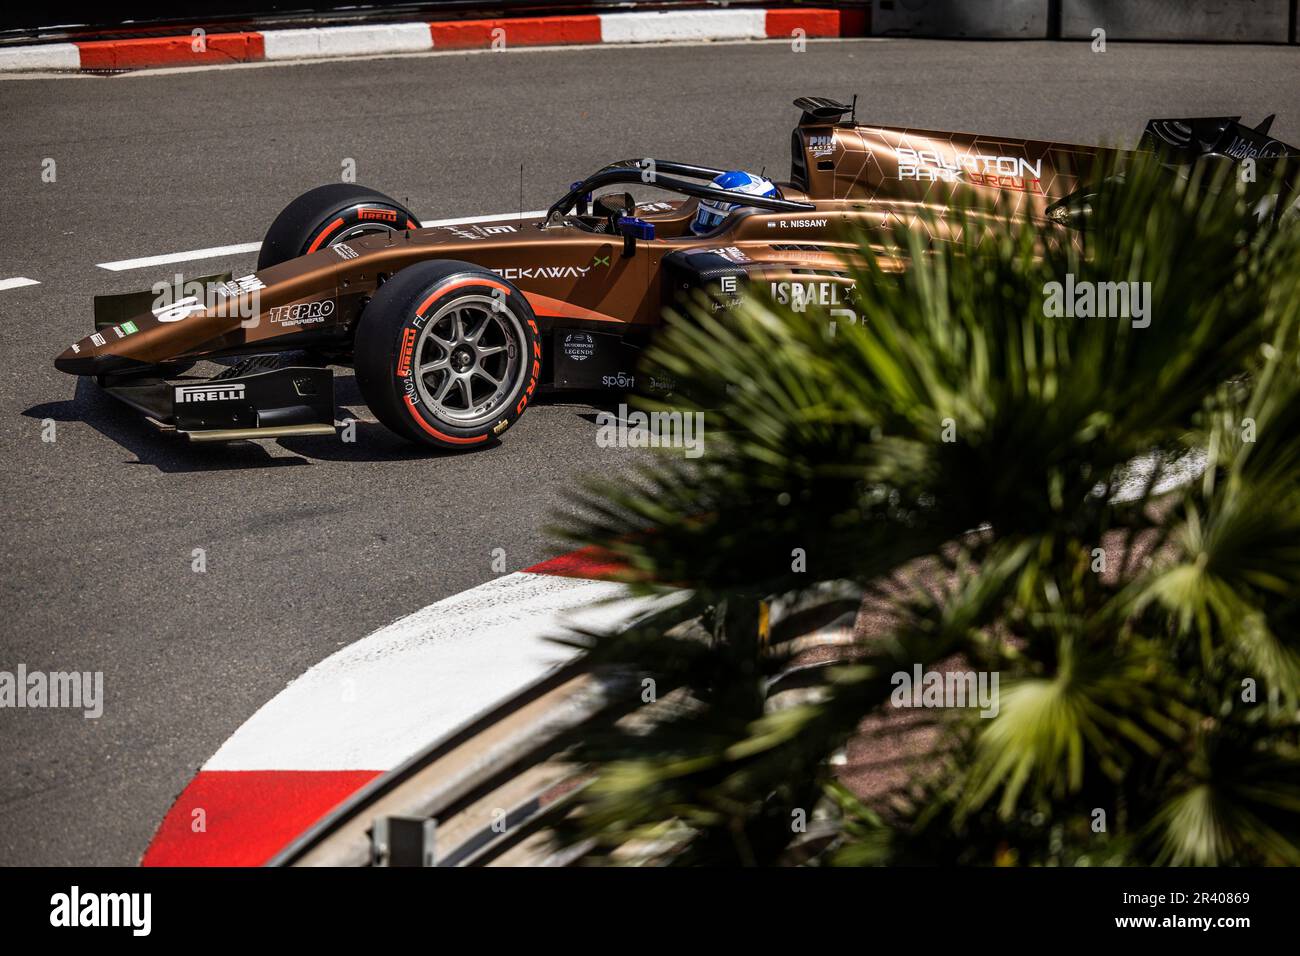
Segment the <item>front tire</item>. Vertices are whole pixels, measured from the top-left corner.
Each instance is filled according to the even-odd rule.
[[[464,262],[435,260],[410,266],[382,285],[362,313],[355,339],[355,370],[359,389],[379,421],[396,433],[416,443],[448,450],[467,450],[491,444],[522,414],[535,390],[541,370],[541,342],[535,316],[523,294],[491,271]]]
[[[379,234],[418,228],[420,223],[409,210],[386,195],[355,184],[338,183],[318,187],[301,195],[282,210],[266,233],[259,253],[258,270],[368,234]]]

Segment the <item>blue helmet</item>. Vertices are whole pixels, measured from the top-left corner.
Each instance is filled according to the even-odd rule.
[[[751,195],[767,197],[774,197],[778,194],[775,186],[769,181],[761,177],[739,170],[734,170],[721,174],[714,179],[712,185],[720,189]],[[744,207],[744,203],[730,203],[709,199],[700,200],[697,214],[691,226],[692,232],[698,235],[705,235],[717,229],[732,211]]]

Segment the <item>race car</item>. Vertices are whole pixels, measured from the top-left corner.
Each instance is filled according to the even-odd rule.
[[[1104,149],[1062,143],[858,124],[854,104],[801,96],[788,180],[774,184],[742,172],[656,159],[618,161],[575,183],[542,216],[423,227],[414,212],[384,194],[348,182],[321,186],[290,202],[269,227],[253,274],[199,279],[170,297],[151,291],[95,298],[95,331],[57,356],[56,368],[94,381],[159,427],[202,443],[336,432],[332,364],[352,366],[361,394],[380,423],[413,442],[444,449],[473,449],[496,442],[543,389],[669,390],[673,384],[641,379],[637,360],[667,310],[700,296],[716,310],[733,310],[756,285],[777,301],[813,303],[835,315],[852,288],[845,266],[860,255],[851,234],[917,221],[921,209],[941,215],[956,199],[995,195],[1047,229],[1071,222],[1071,201]],[[1140,148],[1161,150],[1175,166],[1209,154],[1230,161],[1296,155],[1298,151],[1267,136],[1271,117],[1252,130],[1233,117],[1149,121]],[[207,380],[184,374],[200,359],[230,363]],[[626,188],[653,187],[660,198],[638,202]]]

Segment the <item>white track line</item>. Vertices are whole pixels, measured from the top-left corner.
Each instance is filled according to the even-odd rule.
[[[39,285],[40,281],[24,277],[12,277],[14,278],[0,279],[0,291],[30,286]]]
[[[96,264],[98,268],[113,271],[124,271],[202,259],[245,254],[259,251],[262,243],[256,242],[214,247]],[[524,218],[538,217],[545,214],[546,210],[520,212],[423,221],[421,227],[451,226],[483,222],[496,222]],[[32,280],[23,280],[23,284],[30,284]]]
[[[96,264],[99,268],[111,271],[123,271],[201,259],[243,254],[258,251],[261,247],[261,242],[222,246],[133,259]]]

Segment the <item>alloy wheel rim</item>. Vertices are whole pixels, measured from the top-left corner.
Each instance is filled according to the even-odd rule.
[[[500,299],[483,295],[460,296],[444,305],[425,321],[414,351],[413,368],[417,392],[427,408],[439,419],[463,427],[475,427],[492,419],[518,387],[525,366],[521,360],[523,328],[518,316]]]

